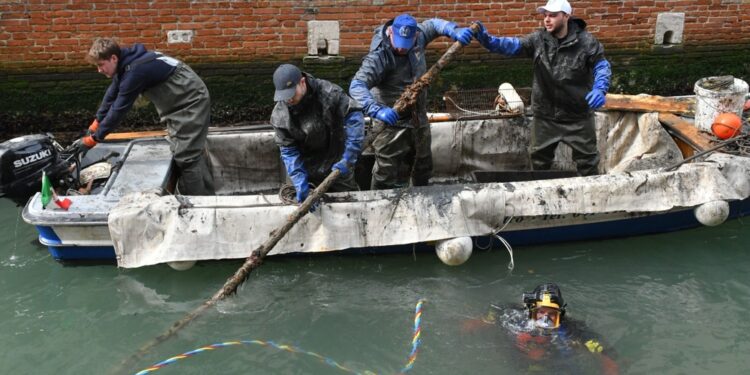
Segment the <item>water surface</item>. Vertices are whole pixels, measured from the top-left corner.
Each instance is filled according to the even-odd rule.
[[[466,332],[466,322],[485,314],[490,303],[519,304],[521,293],[549,280],[558,283],[568,304],[568,317],[581,321],[605,338],[624,374],[744,374],[750,366],[750,276],[750,219],[730,221],[718,227],[631,238],[515,248],[515,270],[507,271],[509,256],[504,249],[477,251],[464,266],[447,267],[430,253],[388,255],[312,256],[269,258],[235,295],[188,326],[180,334],[148,352],[129,372],[134,373],[164,359],[209,344],[234,340],[271,340],[321,354],[355,370],[394,374],[405,364],[411,345],[415,303],[424,297],[421,344],[412,374],[447,374],[470,373],[503,374],[531,373],[540,368],[519,353],[500,326],[486,325]],[[0,366],[6,374],[91,374],[107,372],[216,292],[240,265],[240,261],[203,262],[183,273],[162,265],[126,271],[111,265],[65,266],[53,260],[37,242],[35,230],[20,219],[20,210],[6,200],[0,200],[0,333]],[[330,374],[345,373],[308,356],[255,345],[222,348],[181,360],[155,372],[159,374]],[[598,367],[583,365],[573,372],[598,373]]]

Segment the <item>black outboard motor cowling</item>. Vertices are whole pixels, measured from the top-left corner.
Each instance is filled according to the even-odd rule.
[[[25,205],[29,198],[41,189],[42,174],[45,170],[50,180],[54,183],[68,174],[68,163],[60,158],[60,150],[56,149],[56,144],[51,136],[39,134],[40,135],[29,135],[16,138],[0,143],[0,197],[9,198],[19,205]]]

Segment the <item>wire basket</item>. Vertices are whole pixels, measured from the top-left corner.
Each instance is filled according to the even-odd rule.
[[[525,103],[521,96],[512,87],[506,88],[501,85],[501,88],[481,89],[453,90],[445,92],[443,97],[446,107],[446,111],[456,118],[493,118],[510,117],[522,115]]]

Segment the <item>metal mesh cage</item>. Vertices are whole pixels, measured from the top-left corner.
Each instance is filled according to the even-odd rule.
[[[446,111],[457,118],[478,117],[508,117],[517,116],[523,114],[524,102],[520,95],[511,86],[505,87],[501,86],[500,89],[495,88],[485,89],[452,90],[445,92],[443,97],[446,107]]]

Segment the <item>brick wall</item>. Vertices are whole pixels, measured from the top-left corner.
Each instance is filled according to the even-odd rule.
[[[357,58],[366,52],[373,28],[400,12],[409,12],[419,19],[436,16],[465,24],[473,20],[482,20],[492,33],[500,35],[519,35],[527,33],[540,26],[541,19],[534,11],[543,1],[504,0],[500,1],[412,0],[326,0],[288,1],[138,0],[116,1],[40,0],[0,1],[0,70],[52,69],[62,70],[85,65],[84,56],[94,38],[100,36],[116,36],[125,44],[141,42],[151,49],[157,49],[190,62],[244,62],[300,59],[307,53],[306,37],[307,20],[335,20],[341,22],[340,52],[342,56]],[[747,44],[750,40],[750,0],[603,0],[581,1],[571,0],[575,15],[587,21],[590,29],[604,44],[607,51],[648,49],[653,42],[657,14],[663,12],[685,12],[684,43],[685,47]],[[195,35],[191,43],[167,44],[167,32],[171,30],[193,30]],[[468,49],[467,54],[481,55],[482,51],[476,45]],[[433,43],[432,51],[445,49],[447,42]]]
[[[212,126],[267,119],[273,106],[271,74],[280,61],[295,63],[314,75],[347,87],[368,47],[373,28],[400,13],[408,12],[420,19],[439,17],[464,25],[478,19],[495,35],[523,35],[541,26],[541,18],[534,11],[547,0],[522,1],[390,0],[224,1],[202,0],[139,0],[95,1],[69,0],[0,0],[0,140],[15,134],[71,130],[77,133],[91,121],[109,81],[83,60],[92,40],[100,36],[118,37],[124,45],[139,42],[188,62],[207,84],[212,98]],[[613,69],[611,92],[667,95],[690,94],[695,81],[705,76],[731,74],[750,82],[750,0],[609,0],[587,1],[571,0],[575,15],[587,21],[590,30],[603,42]],[[520,88],[531,85],[531,63],[526,59],[489,54],[474,42],[460,56],[464,64],[451,63],[430,86],[430,110],[443,110],[442,92],[451,89],[489,88],[507,81]],[[303,60],[307,54],[307,24],[311,20],[340,22],[340,59],[329,61]],[[666,49],[653,47],[657,15],[662,12],[685,12],[683,45]],[[131,127],[154,126],[159,119],[151,105],[135,105],[123,125]],[[195,34],[191,44],[167,44],[169,30],[192,30]],[[443,40],[432,43],[427,63],[433,63],[450,42]]]

